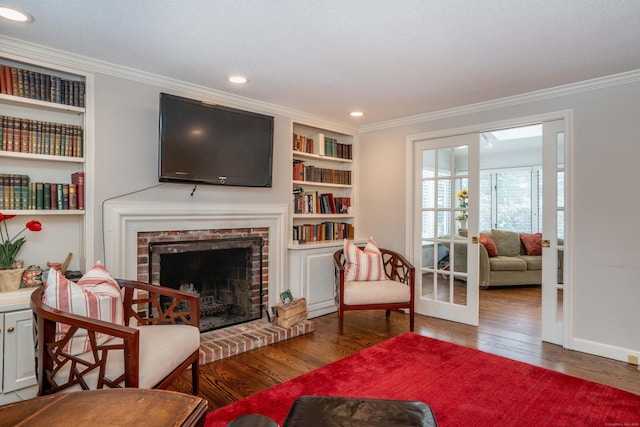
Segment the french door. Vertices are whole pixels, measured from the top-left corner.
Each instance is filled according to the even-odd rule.
[[[565,290],[565,244],[565,170],[566,166],[565,155],[565,133],[563,120],[558,120],[543,123],[543,184],[543,227],[542,274],[542,340],[560,345],[564,344],[564,327],[565,301],[569,301],[569,296]]]
[[[414,140],[413,197],[413,253],[417,269],[416,282],[415,309],[416,313],[478,326],[479,310],[478,263],[479,255],[479,154],[480,132],[438,138]],[[565,259],[565,189],[566,149],[564,120],[541,121],[543,126],[542,213],[543,248],[542,253],[542,340],[561,345],[565,344],[565,319],[568,315],[566,302],[570,300],[565,284],[568,277]],[[482,131],[493,129],[489,126]]]
[[[413,228],[417,233],[414,239],[414,254],[420,254],[420,270],[416,275],[415,312],[422,314],[478,326],[478,246],[477,237],[479,176],[478,164],[479,134],[475,133],[448,137],[418,141],[414,144],[414,160],[415,182],[414,201],[415,211]]]

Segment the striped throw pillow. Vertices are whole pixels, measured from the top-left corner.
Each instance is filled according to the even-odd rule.
[[[374,240],[370,237],[363,251],[349,240],[345,239],[344,248],[344,252],[347,264],[345,270],[345,281],[371,281],[386,280],[381,253]]]
[[[42,301],[49,306],[67,312],[116,324],[123,325],[123,303],[120,288],[117,282],[102,264],[98,261],[93,268],[80,278],[77,283],[67,279],[58,271],[51,269],[49,272]],[[89,338],[86,330],[80,329],[64,347],[64,351],[73,355],[79,355],[90,350]],[[56,340],[62,339],[69,329],[70,325],[56,324]],[[97,344],[102,344],[113,338],[106,334],[96,334]]]

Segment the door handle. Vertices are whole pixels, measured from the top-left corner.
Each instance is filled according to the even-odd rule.
[[[550,240],[542,240],[541,242],[541,246],[544,248],[550,248]]]
[[[471,240],[472,244],[478,244],[479,240],[477,236],[473,236]]]

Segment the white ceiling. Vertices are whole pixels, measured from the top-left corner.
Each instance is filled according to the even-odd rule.
[[[34,16],[36,22],[26,25],[0,21],[2,35],[286,107],[355,126],[359,126],[476,103],[640,69],[640,0],[142,0],[0,0],[0,4],[21,8]],[[225,80],[230,74],[244,74],[250,79],[246,86],[234,86]],[[351,110],[364,110],[365,116],[357,119],[347,116]]]

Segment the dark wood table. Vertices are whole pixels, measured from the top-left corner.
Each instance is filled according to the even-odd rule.
[[[0,426],[27,426],[31,427],[59,425],[83,427],[120,426],[136,426],[151,425],[160,427],[179,426],[203,426],[208,407],[206,400],[197,396],[170,391],[128,388],[112,389],[82,391],[44,396],[0,406]]]

